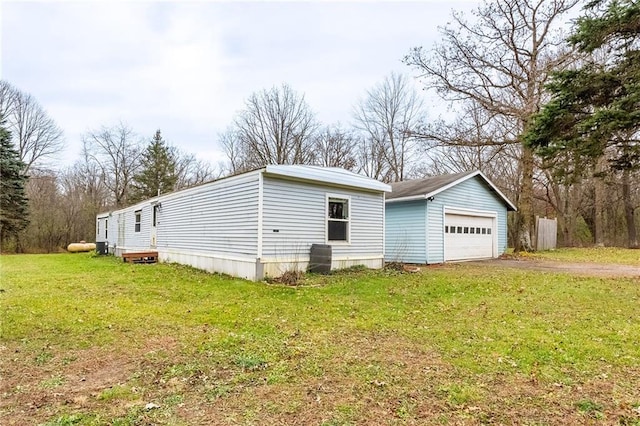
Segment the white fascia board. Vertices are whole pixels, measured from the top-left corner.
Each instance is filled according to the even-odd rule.
[[[391,192],[391,186],[368,177],[359,175],[340,168],[328,168],[316,166],[288,165],[267,165],[264,171],[269,175],[285,177],[294,179],[319,182],[333,185],[350,187],[382,192]]]
[[[385,202],[386,204],[398,202],[413,201],[420,200],[424,200],[429,196],[427,195],[413,195],[415,196],[399,197],[401,198],[386,199]]]

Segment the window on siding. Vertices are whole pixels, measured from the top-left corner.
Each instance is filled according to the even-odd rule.
[[[468,234],[469,233],[469,229],[468,227],[464,227],[464,234]]]
[[[491,228],[487,228],[487,234],[491,234]]]
[[[463,227],[459,226],[457,228],[457,233],[460,234],[462,233],[462,228]]]
[[[449,233],[449,226],[445,226],[445,233]]]
[[[327,241],[340,241],[349,242],[349,200],[340,198],[328,198],[328,211],[327,213],[328,221],[327,225],[328,231]]]
[[[157,219],[158,205],[154,205],[153,208],[152,226],[155,227],[157,226]]]
[[[105,239],[109,238],[108,237],[108,219],[106,219],[105,222]]]
[[[141,210],[137,210],[139,211],[135,211],[135,232],[140,232],[141,228]]]
[[[473,227],[470,228],[470,233],[473,234],[475,234],[475,228]]]

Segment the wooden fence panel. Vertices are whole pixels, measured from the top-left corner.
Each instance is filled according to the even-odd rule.
[[[537,235],[536,242],[536,249],[538,251],[555,249],[557,244],[557,219],[553,219],[541,218],[537,217],[536,224]]]

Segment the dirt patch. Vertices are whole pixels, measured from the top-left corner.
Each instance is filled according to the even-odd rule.
[[[625,265],[589,263],[572,263],[534,259],[529,260],[517,259],[494,259],[492,260],[468,262],[468,264],[490,267],[501,267],[550,272],[565,272],[580,276],[603,277],[621,277],[640,278],[640,266],[637,267]]]
[[[62,352],[50,347],[45,348],[51,359],[39,359],[37,354],[24,349],[18,345],[0,346],[0,425],[12,425],[37,424],[48,419],[62,407],[75,411],[83,411],[100,405],[98,398],[100,393],[113,387],[126,383],[134,372],[138,371],[146,355],[159,350],[173,351],[175,347],[175,339],[168,337],[149,340],[141,347],[131,351],[121,351],[114,348],[92,348]]]

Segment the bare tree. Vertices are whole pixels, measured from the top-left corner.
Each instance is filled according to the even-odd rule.
[[[287,84],[252,94],[246,102],[246,109],[240,112],[235,119],[233,125],[221,139],[221,143],[231,163],[234,173],[258,168],[268,164],[309,164],[313,162],[313,137],[318,127],[315,117],[303,97],[295,93]]]
[[[355,153],[355,148],[357,141],[356,137],[352,133],[342,129],[339,125],[334,126],[328,126],[318,133],[314,139],[315,164],[327,167],[338,167],[353,171],[357,165]]]
[[[472,102],[486,110],[489,117],[509,124],[501,143],[516,145],[520,152],[518,160],[520,166],[517,222],[518,236],[515,242],[516,250],[532,250],[533,212],[533,179],[535,164],[534,152],[525,145],[522,136],[532,116],[539,108],[545,99],[544,85],[548,81],[550,73],[567,65],[574,56],[567,50],[558,30],[561,16],[575,5],[579,0],[492,0],[484,3],[474,13],[476,20],[470,24],[460,13],[453,13],[453,24],[441,29],[442,41],[428,53],[419,47],[412,50],[405,58],[405,62],[418,70],[427,87],[435,90],[444,99],[453,103]]]
[[[124,207],[128,202],[129,194],[134,176],[140,165],[141,147],[141,142],[130,127],[122,122],[112,127],[103,127],[98,130],[90,131],[83,135],[83,154],[88,161],[100,169],[102,179],[109,192],[115,207]]]
[[[367,96],[358,103],[354,112],[356,127],[366,135],[365,140],[372,144],[371,149],[364,149],[367,154],[381,153],[384,160],[384,166],[388,169],[385,180],[390,181],[401,181],[405,178],[413,161],[412,157],[415,140],[414,136],[425,116],[423,105],[415,89],[411,87],[410,81],[402,74],[392,73],[379,84],[367,92]]]
[[[192,154],[180,152],[178,149],[176,152],[177,157],[176,172],[178,178],[175,189],[177,190],[191,186],[207,182],[215,179],[221,177],[222,173],[222,167],[214,167],[207,162],[198,159]]]
[[[358,172],[377,180],[385,182],[392,182],[393,180],[390,174],[390,169],[387,164],[385,149],[384,145],[378,141],[370,137],[363,135],[358,140],[356,147],[356,153],[358,168]]]
[[[25,164],[24,172],[28,173],[31,168],[38,163],[42,166],[44,162],[54,156],[64,148],[63,132],[49,116],[35,98],[18,90],[6,81],[0,81],[0,114],[6,122],[6,127],[11,132],[14,145],[18,151],[21,159]]]
[[[20,237],[22,248],[30,252],[54,252],[65,246],[64,219],[60,213],[63,202],[59,187],[56,173],[52,170],[32,168],[26,189],[29,200],[30,222]]]

